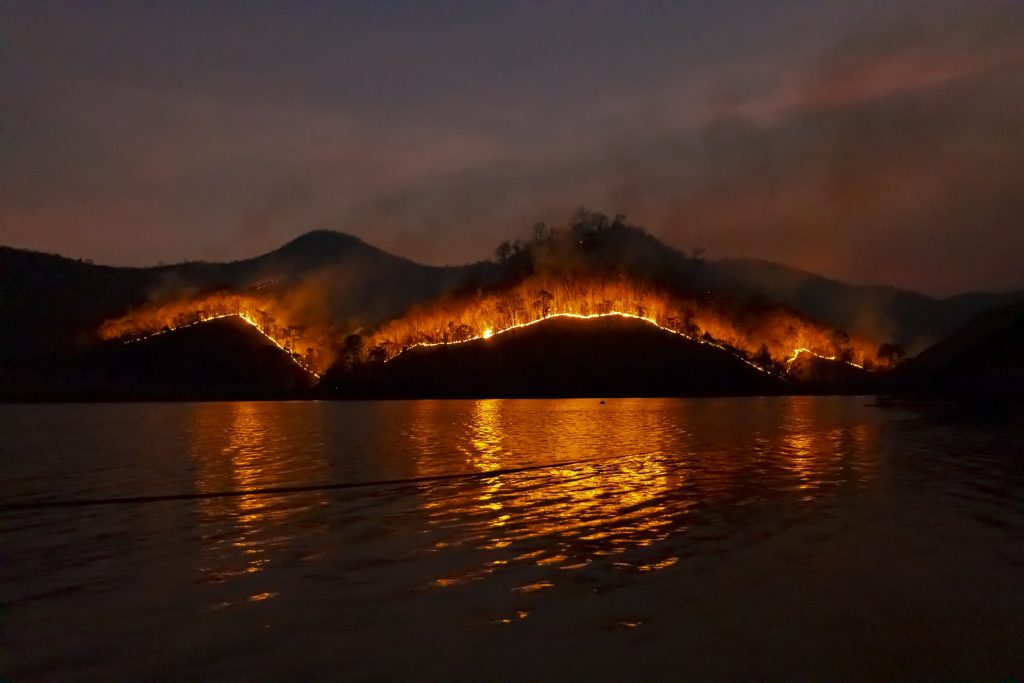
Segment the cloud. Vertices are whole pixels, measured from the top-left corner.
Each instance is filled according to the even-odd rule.
[[[435,235],[419,253],[429,260],[487,254],[479,243],[491,244],[538,219],[559,220],[579,203],[613,212],[623,211],[678,247],[704,246],[717,256],[750,256],[778,261],[852,281],[889,283],[944,294],[980,287],[1011,288],[1024,286],[1017,264],[1024,258],[1024,145],[1017,120],[1024,101],[1024,29],[1017,13],[997,13],[932,21],[914,15],[895,25],[869,26],[826,49],[817,60],[746,95],[708,99],[702,112],[690,104],[684,128],[674,131],[640,128],[601,147],[566,157],[562,153],[513,164],[494,163],[450,174],[437,174],[413,186],[367,199],[352,210],[356,224],[379,227],[381,235],[407,234],[389,246],[411,246]],[[762,67],[748,80],[761,84]]]
[[[895,6],[731,6],[634,11],[538,12],[507,9],[456,17],[433,12],[397,18],[371,7],[262,15],[212,6],[181,12],[141,6],[129,13],[77,7],[61,12],[26,4],[7,23],[14,61],[2,77],[7,100],[0,178],[0,241],[118,263],[241,258],[266,251],[311,228],[345,230],[407,257],[433,263],[457,263],[488,257],[494,245],[540,220],[560,221],[578,205],[628,214],[676,247],[707,246],[712,256],[750,256],[774,260],[848,280],[884,282],[940,293],[976,288],[1021,286],[1024,146],[1018,116],[1024,108],[1024,18],[1013,3],[938,8],[930,2],[904,12]]]

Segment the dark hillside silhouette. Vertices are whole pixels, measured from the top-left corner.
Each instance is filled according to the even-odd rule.
[[[128,344],[111,342],[77,355],[64,357],[58,362],[7,374],[0,381],[0,399],[31,400],[176,400],[284,398],[305,396],[314,379],[250,325],[236,318],[225,318],[196,325]]]
[[[553,319],[486,339],[448,346],[414,348],[385,363],[348,369],[340,365],[324,376],[320,389],[324,396],[398,398],[427,397],[628,396],[697,396],[782,393],[791,389],[784,381],[751,367],[726,351],[684,339],[641,321],[613,317],[587,320]]]
[[[141,305],[196,296],[204,292],[273,290],[303,303],[327,308],[331,317],[357,325],[371,325],[403,312],[409,305],[432,298],[458,285],[488,264],[454,268],[434,268],[392,256],[351,236],[329,231],[317,231],[307,234],[270,253],[252,259],[227,263],[188,262],[172,265],[137,268],[103,266],[43,253],[0,247],[0,369],[34,359],[80,351],[95,344],[97,327],[106,319],[119,316]]]
[[[1024,403],[1024,301],[987,312],[977,317],[952,335],[905,364],[888,385],[894,393],[911,393],[923,398],[937,398],[972,403]]]
[[[726,259],[715,263],[706,271],[708,288],[762,297],[766,300],[785,304],[823,321],[849,331],[871,337],[896,341],[913,356],[965,324],[980,312],[1024,298],[1024,292],[988,293],[969,293],[946,298],[934,298],[914,292],[886,286],[868,285],[851,285],[779,264],[751,259]]]

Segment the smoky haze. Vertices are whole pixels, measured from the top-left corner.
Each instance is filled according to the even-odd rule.
[[[422,263],[455,264],[489,257],[495,245],[540,220],[559,223],[579,204],[628,216],[674,247],[706,247],[711,257],[749,257],[776,261],[847,281],[891,284],[937,294],[1024,287],[1024,141],[1019,124],[1024,105],[1024,10],[1012,3],[963,6],[930,3],[798,3],[753,8],[738,3],[479,7],[457,4],[402,8],[357,3],[342,7],[104,6],[7,3],[3,9],[5,103],[0,171],[0,242],[118,264],[237,259],[267,251],[312,228],[332,227]]]

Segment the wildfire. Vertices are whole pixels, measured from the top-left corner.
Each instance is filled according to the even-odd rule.
[[[579,319],[618,317],[641,321],[686,339],[726,351],[755,369],[781,376],[789,375],[797,358],[805,354],[867,370],[887,366],[877,355],[877,346],[867,340],[851,337],[787,309],[774,306],[754,306],[703,298],[674,296],[647,284],[618,279],[532,275],[510,288],[467,296],[443,298],[386,323],[345,351],[346,363],[368,358],[386,362],[409,349],[486,340],[554,318]],[[327,321],[308,322],[265,291],[240,294],[223,292],[142,307],[103,324],[99,331],[100,338],[135,341],[220,318],[237,317],[253,327],[303,369],[318,378],[334,363],[346,340],[343,332]]]
[[[333,362],[333,335],[313,327],[287,325],[272,299],[258,300],[253,296],[219,293],[195,299],[191,299],[140,308],[124,316],[103,322],[98,335],[104,339],[124,339],[126,343],[133,343],[172,331],[178,330],[214,320],[234,317],[246,322],[263,335],[267,340],[286,353],[295,364],[316,378]]]
[[[786,366],[789,367],[803,354],[807,354],[823,360],[834,361],[840,361],[859,369],[864,369],[865,366],[852,361],[840,358],[834,355],[827,356],[817,353],[810,349],[806,348],[799,348],[794,350],[791,356],[786,359]]]
[[[489,329],[484,330],[480,335],[455,341],[441,342],[419,342],[403,349],[400,353],[416,347],[431,347],[464,343],[483,339],[487,339],[516,330],[533,326],[546,320],[562,318],[585,320],[615,317],[638,320],[656,327],[662,330],[701,344],[705,344],[723,350],[733,352],[724,345],[697,338],[693,338],[676,330],[662,326],[652,319],[628,313],[615,311],[605,313],[589,314],[558,313],[552,314],[547,317],[518,324],[496,331]],[[753,363],[738,354],[733,354],[745,363],[758,370],[765,372],[769,370]]]
[[[386,324],[368,339],[367,347],[385,362],[411,348],[449,345],[490,338],[553,318],[591,319],[614,316],[642,321],[689,340],[728,351],[754,368],[783,376],[798,356],[805,353],[862,368],[875,364],[877,345],[863,339],[852,339],[838,331],[782,308],[729,306],[712,300],[684,299],[626,280],[591,280],[534,276],[505,291],[441,301]]]

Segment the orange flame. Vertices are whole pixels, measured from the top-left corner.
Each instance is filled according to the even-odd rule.
[[[323,325],[293,325],[287,311],[270,298],[258,298],[251,295],[227,293],[216,293],[200,297],[141,307],[124,316],[104,322],[98,331],[101,339],[125,339],[127,344],[160,334],[216,319],[236,317],[251,325],[272,343],[285,352],[294,363],[318,378],[334,360],[335,335]]]
[[[412,347],[462,343],[485,339],[556,317],[581,319],[614,316],[640,320],[696,342],[726,350],[757,369],[784,375],[803,353],[869,370],[887,365],[876,356],[877,345],[868,339],[854,338],[784,307],[743,305],[732,302],[703,298],[674,296],[652,286],[624,279],[605,279],[535,274],[504,290],[465,296],[443,298],[384,324],[366,338],[365,348],[374,349],[385,362]],[[236,316],[254,327],[304,369],[318,378],[335,360],[343,332],[325,322],[298,321],[288,307],[266,294],[220,292],[183,300],[145,306],[103,323],[99,331],[100,338],[133,341],[215,319]]]
[[[809,353],[825,359],[843,361],[860,368],[875,365],[877,345],[869,340],[853,337],[791,311],[777,306],[752,307],[704,299],[675,297],[657,289],[624,279],[604,280],[533,275],[515,286],[496,293],[478,293],[473,297],[450,298],[413,310],[408,315],[385,324],[368,339],[368,346],[380,349],[386,361],[412,347],[460,343],[487,338],[555,317],[592,318],[613,315],[641,320],[689,339],[727,349],[759,369],[784,372],[800,354]]]

